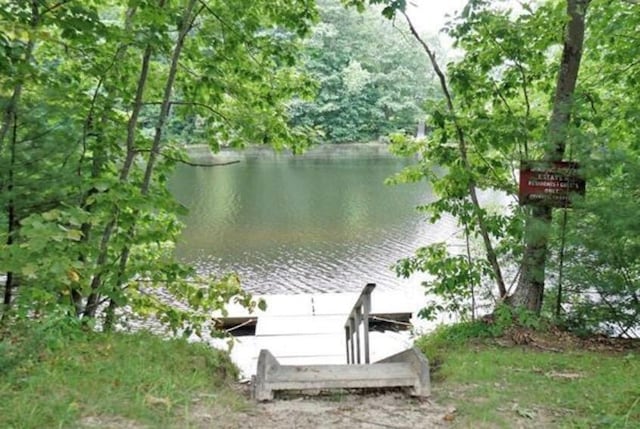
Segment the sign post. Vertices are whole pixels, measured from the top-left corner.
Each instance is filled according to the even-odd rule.
[[[571,195],[585,195],[586,182],[578,173],[579,163],[560,161],[522,161],[520,171],[519,196],[520,205],[540,205],[554,207],[571,207]]]

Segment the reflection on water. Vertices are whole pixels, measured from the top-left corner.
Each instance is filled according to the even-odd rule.
[[[239,274],[245,289],[257,293],[291,293],[357,291],[367,282],[376,282],[383,288],[397,289],[411,281],[414,285],[418,280],[397,279],[390,267],[397,259],[410,255],[415,248],[430,242],[449,239],[455,232],[455,222],[445,218],[437,226],[428,225],[414,207],[432,200],[431,192],[425,183],[395,186],[384,185],[384,180],[402,168],[403,162],[395,159],[362,159],[351,157],[344,159],[319,160],[313,159],[251,160],[230,166],[211,168],[180,167],[172,181],[171,189],[181,203],[189,208],[190,214],[184,219],[187,226],[178,244],[177,255],[181,260],[195,264],[200,272],[220,274],[233,271]]]

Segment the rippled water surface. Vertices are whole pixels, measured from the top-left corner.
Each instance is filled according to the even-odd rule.
[[[411,255],[414,249],[429,242],[449,239],[455,232],[455,223],[450,219],[443,219],[437,226],[429,225],[415,207],[433,199],[427,183],[391,186],[383,184],[385,179],[401,169],[406,164],[396,159],[366,159],[350,157],[342,159],[278,159],[245,161],[230,166],[211,168],[180,167],[173,179],[171,187],[178,200],[190,209],[190,213],[184,220],[187,226],[178,244],[177,255],[181,260],[194,263],[201,272],[219,274],[234,271],[239,274],[245,289],[258,293],[291,293],[357,291],[367,282],[376,282],[381,288],[396,289],[419,279],[400,280],[390,268],[397,259]]]

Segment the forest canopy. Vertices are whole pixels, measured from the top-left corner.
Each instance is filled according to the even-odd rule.
[[[308,76],[316,82],[317,91],[311,100],[297,99],[291,106],[292,125],[303,125],[317,132],[316,141],[323,143],[367,142],[387,139],[389,134],[397,132],[415,135],[418,124],[423,118],[424,106],[427,101],[439,97],[433,74],[429,68],[427,60],[420,50],[419,44],[411,36],[405,23],[401,21],[392,22],[381,16],[377,8],[367,9],[360,13],[352,9],[345,9],[338,0],[322,0],[318,2],[321,20],[314,26],[311,35],[303,45],[301,66]]]

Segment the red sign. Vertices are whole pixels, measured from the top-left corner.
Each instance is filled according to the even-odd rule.
[[[586,181],[578,175],[578,163],[572,162],[522,161],[520,171],[519,196],[520,204],[544,205],[554,207],[571,207],[571,194],[585,195]]]

